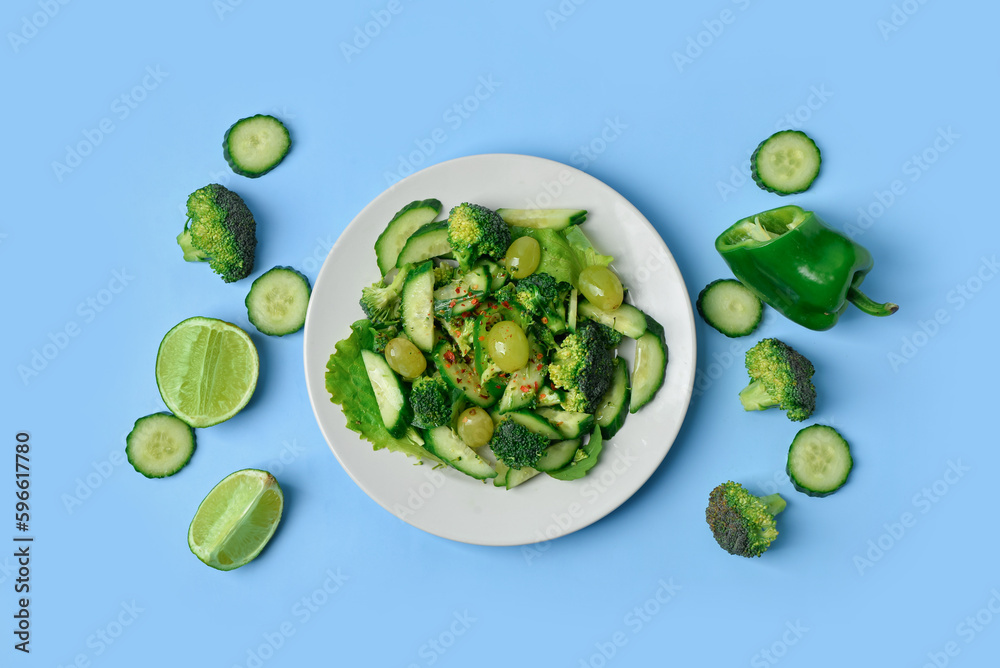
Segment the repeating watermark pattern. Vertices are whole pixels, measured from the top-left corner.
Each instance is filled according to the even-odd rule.
[[[577,10],[577,8],[585,4],[587,0],[561,0],[555,9],[548,9],[544,12],[544,16],[551,30],[554,31],[558,28],[560,24],[566,22]]]
[[[393,513],[398,517],[405,520],[410,517],[415,516],[446,482],[446,477],[436,466],[422,465],[421,470],[426,480],[409,488],[406,499],[405,504],[397,503],[393,505]]]
[[[441,115],[442,121],[451,132],[458,131],[462,126],[480,107],[483,103],[490,99],[503,84],[495,80],[492,74],[478,76],[478,82],[473,92],[446,108]],[[414,139],[415,149],[406,154],[398,154],[396,171],[385,171],[383,175],[387,185],[391,185],[416,171],[418,167],[424,165],[437,148],[448,140],[449,136],[445,127],[436,127],[426,137]]]
[[[294,603],[290,610],[290,617],[281,623],[272,631],[268,631],[261,634],[262,641],[247,649],[242,663],[234,663],[232,668],[260,668],[272,658],[300,628],[306,624],[339,592],[350,577],[342,573],[340,568],[326,570],[323,583]]]
[[[55,331],[50,331],[47,335],[47,341],[29,351],[27,364],[18,364],[16,370],[24,386],[28,386],[32,380],[38,377],[82,332],[85,327],[91,323],[114,302],[135,278],[124,268],[110,272],[112,276],[105,286],[83,300],[78,304],[75,312],[79,319],[69,319]]]
[[[720,379],[724,376],[727,371],[742,362],[744,358],[741,343],[735,341],[730,343],[728,350],[712,353],[712,360],[705,366],[696,370],[693,395],[698,398],[703,395]]]
[[[21,22],[17,32],[9,31],[7,37],[12,49],[16,54],[43,30],[61,11],[63,6],[68,5],[71,0],[39,0],[37,4],[39,11],[21,17]]]
[[[904,195],[909,191],[903,179],[897,178],[890,182],[885,190],[877,189],[873,192],[873,197],[868,204],[857,209],[858,215],[856,222],[845,227],[845,234],[854,239],[862,235]],[[932,142],[919,152],[914,154],[901,165],[902,175],[911,183],[916,183],[956,142],[961,136],[953,131],[951,125],[946,128],[937,127],[936,135]]]
[[[883,523],[882,527],[884,531],[874,539],[869,539],[863,552],[856,553],[852,558],[852,562],[860,576],[863,576],[891,550],[918,524],[920,517],[929,513],[972,468],[962,463],[961,459],[947,461],[947,467],[941,477],[924,487],[911,498],[911,505],[916,512],[904,511],[892,523]]]
[[[331,249],[332,249],[336,240],[332,234],[325,237],[316,237],[314,247],[307,255],[303,257],[300,264],[306,272],[315,272],[321,267]]]
[[[572,502],[563,511],[550,513],[551,522],[543,529],[536,529],[535,536],[539,542],[521,547],[522,556],[529,565],[552,547],[552,540],[571,531],[585,515],[587,507],[597,502],[639,459],[631,445],[626,446],[614,443],[602,451],[598,465],[590,472],[579,486],[579,501]],[[647,443],[643,440],[641,446]]]
[[[631,638],[643,631],[665,608],[683,588],[674,582],[673,578],[660,578],[655,584],[655,590],[646,600],[630,609],[622,618],[623,629],[616,630],[605,640],[594,642],[595,651],[585,658],[580,659],[578,666],[582,668],[603,668],[618,655],[619,650],[627,645]]]
[[[787,654],[790,648],[796,645],[810,629],[804,626],[801,621],[797,620],[794,623],[790,621],[786,622],[785,627],[780,637],[767,647],[762,649],[751,657],[750,664],[753,668],[764,668],[778,664]]]
[[[457,640],[465,635],[478,620],[471,615],[467,609],[462,612],[454,612],[451,620],[447,627],[436,636],[428,639],[417,650],[418,657],[422,659],[422,663],[410,663],[406,668],[419,668],[423,666],[432,666],[453,647]]]
[[[693,64],[720,38],[727,28],[736,22],[739,14],[731,9],[727,8],[719,12],[718,16],[702,21],[703,30],[688,36],[685,47],[681,51],[676,50],[672,52],[671,57],[679,73],[683,73],[685,68]],[[731,0],[741,13],[751,6],[753,0]]]
[[[970,644],[989,627],[996,616],[1000,615],[1000,592],[997,588],[993,588],[989,591],[990,597],[983,607],[979,608],[974,614],[968,615],[956,625],[954,633],[966,646]],[[926,653],[927,660],[920,668],[944,668],[950,664],[953,659],[961,654],[962,646],[956,640],[949,640],[938,650],[933,650]]]
[[[280,475],[284,470],[298,459],[307,450],[297,444],[297,439],[294,439],[282,441],[282,447],[278,455],[267,464],[267,470],[276,476]]]
[[[916,328],[908,335],[902,337],[898,349],[887,352],[887,361],[893,372],[898,373],[901,368],[911,362],[940,332],[943,327],[951,322],[953,315],[966,307],[1000,271],[1000,263],[994,253],[991,257],[981,256],[980,264],[976,271],[965,280],[957,284],[944,296],[949,308],[939,308],[926,320],[918,320]]]
[[[71,515],[91,497],[95,491],[103,485],[119,467],[128,464],[123,447],[110,451],[108,457],[99,461],[91,462],[91,470],[82,476],[75,478],[75,485],[71,492],[64,492],[60,498],[67,513]]]
[[[225,20],[226,16],[234,11],[243,4],[244,0],[213,0],[212,6],[220,22]]]
[[[65,665],[59,664],[57,668],[90,668],[94,660],[104,655],[121,637],[127,628],[131,627],[145,610],[137,605],[134,599],[130,602],[123,600],[120,604],[120,610],[114,615],[111,620],[90,634],[85,641],[86,649],[77,653],[71,661]]]
[[[929,0],[904,0],[899,4],[894,3],[891,7],[891,11],[887,18],[879,18],[876,22],[876,26],[879,30],[883,38],[883,40],[887,42],[892,34],[899,31]]]
[[[587,143],[578,147],[571,156],[572,164],[582,170],[585,170],[605,152],[609,145],[617,141],[629,126],[621,122],[620,117],[616,116],[614,119],[606,118],[601,131]]]
[[[85,159],[117,129],[114,118],[123,123],[140,104],[148,98],[150,92],[155,91],[170,74],[157,65],[146,67],[143,75],[139,82],[129,90],[114,98],[109,105],[111,115],[101,118],[93,127],[85,128],[80,132],[83,138],[65,146],[65,153],[62,161],[55,160],[50,164],[58,182],[62,182],[64,178],[82,165]]]
[[[773,128],[776,132],[785,129],[800,129],[806,125],[834,94],[825,84],[811,86],[808,93],[803,102],[777,119],[774,124]],[[746,158],[738,165],[731,165],[727,179],[716,181],[716,188],[723,202],[727,201],[729,197],[752,180],[752,174],[750,160],[753,153],[757,147],[756,143],[745,151]]]
[[[405,7],[400,0],[390,0],[383,9],[369,11],[372,19],[361,25],[355,25],[351,42],[341,41],[339,45],[340,50],[347,63],[351,63],[353,58],[361,54],[392,22],[394,17],[402,13]]]

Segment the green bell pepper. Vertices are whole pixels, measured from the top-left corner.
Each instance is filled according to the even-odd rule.
[[[790,204],[739,220],[716,239],[716,248],[738,279],[762,300],[793,321],[812,330],[825,330],[833,327],[850,302],[870,315],[886,316],[896,312],[899,306],[892,303],[877,304],[858,289],[865,276],[873,268],[873,258],[868,250],[828,226],[814,213]]]

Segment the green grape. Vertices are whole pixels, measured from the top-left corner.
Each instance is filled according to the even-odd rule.
[[[508,321],[501,321],[492,327],[487,335],[487,350],[490,356],[500,369],[505,372],[511,373],[522,368],[527,364],[529,355],[529,346],[524,332],[516,323]]]
[[[471,448],[478,448],[489,442],[493,434],[494,424],[486,410],[482,408],[472,407],[462,412],[459,417],[457,429],[459,437]]]
[[[579,291],[587,300],[599,308],[605,310],[613,310],[618,308],[623,300],[623,285],[615,273],[605,267],[594,265],[586,268],[580,272],[578,282]]]
[[[408,339],[398,337],[390,340],[385,346],[385,356],[390,368],[404,378],[409,380],[417,378],[425,372],[427,364],[426,359],[421,351]]]
[[[540,246],[537,240],[528,236],[516,238],[511,244],[507,251],[504,262],[507,269],[513,278],[518,279],[524,278],[534,273],[540,263]]]

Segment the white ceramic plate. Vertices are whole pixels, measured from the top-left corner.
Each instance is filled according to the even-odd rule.
[[[485,545],[522,545],[552,539],[585,527],[613,511],[642,486],[664,458],[679,431],[691,397],[695,372],[696,344],[691,302],[679,269],[661,237],[637,209],[608,185],[574,168],[538,157],[507,154],[489,154],[460,158],[432,166],[397,183],[372,201],[347,227],[327,257],[314,286],[305,325],[304,354],[306,380],[313,410],[330,448],[350,476],[378,504],[415,527],[452,540]],[[626,419],[623,429],[606,444],[598,465],[583,479],[572,482],[559,481],[542,474],[510,491],[477,481],[449,468],[414,466],[415,460],[398,453],[375,450],[346,426],[340,407],[332,403],[325,387],[325,366],[336,342],[349,336],[351,323],[364,316],[357,303],[362,288],[380,279],[372,246],[392,216],[410,201],[436,197],[443,203],[443,217],[451,207],[467,200],[492,208],[581,207],[589,212],[583,228],[599,251],[616,257],[613,266],[630,292],[630,301],[662,323],[670,354],[665,383],[652,402]],[[634,346],[627,339],[620,349],[632,368]]]

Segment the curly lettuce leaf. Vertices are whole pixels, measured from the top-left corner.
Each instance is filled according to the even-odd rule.
[[[540,262],[535,272],[551,274],[558,282],[565,282],[577,287],[579,273],[585,268],[592,265],[606,266],[613,261],[613,257],[600,254],[594,248],[590,241],[577,226],[571,226],[565,230],[539,229],[512,227],[512,237],[529,236],[535,238],[540,247]]]
[[[400,452],[418,459],[441,463],[439,459],[422,447],[423,438],[411,427],[401,439],[391,436],[385,426],[361,356],[361,349],[371,349],[374,341],[374,333],[368,320],[364,319],[351,324],[352,333],[348,338],[337,343],[336,350],[327,363],[326,386],[332,402],[341,406],[349,429],[360,434],[361,438],[372,443],[374,450],[387,449],[394,452]]]

